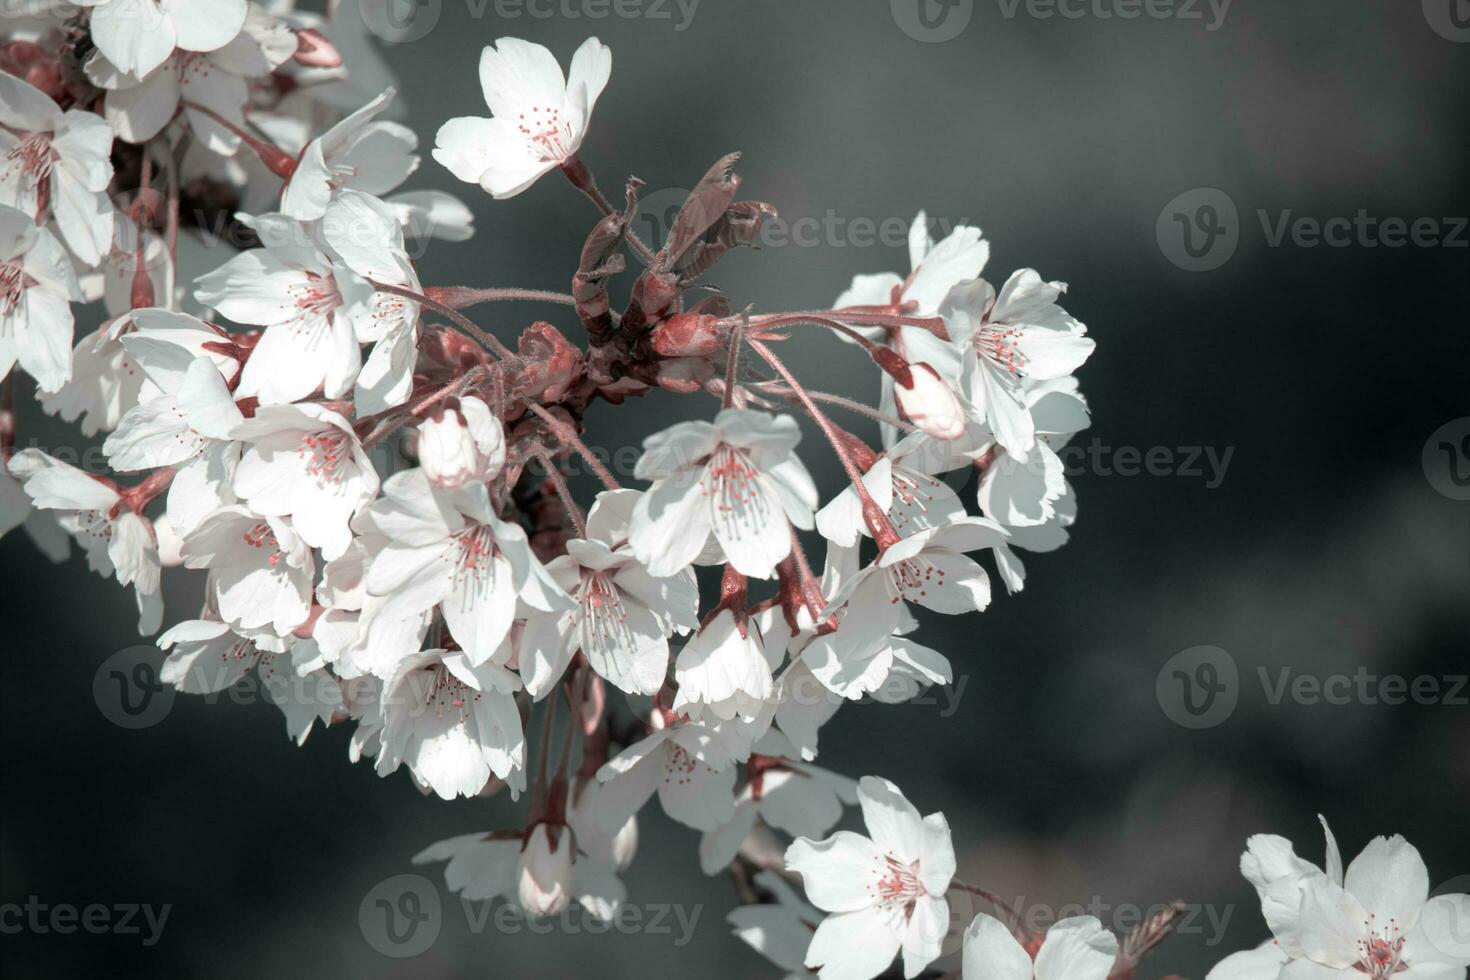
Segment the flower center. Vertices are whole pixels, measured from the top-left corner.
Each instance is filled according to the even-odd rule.
[[[423,668],[431,674],[431,685],[425,699],[425,705],[432,710],[436,719],[441,720],[456,714],[463,717],[468,715],[470,704],[480,699],[480,693],[469,688],[441,665]]]
[[[18,261],[12,261],[0,265],[0,317],[4,317],[4,322],[0,324],[0,335],[7,335],[14,329],[10,323],[10,316],[18,306],[27,283],[22,267]]]
[[[929,595],[930,591],[944,589],[946,573],[921,555],[897,563],[887,569],[891,602],[895,603],[901,600],[919,601]]]
[[[664,767],[664,784],[684,785],[692,782],[694,773],[699,761],[689,754],[682,746],[670,743],[670,750],[667,754]]]
[[[1374,980],[1381,980],[1408,969],[1408,964],[1402,960],[1404,938],[1395,920],[1390,919],[1387,926],[1380,930],[1377,926],[1375,916],[1371,915],[1364,925],[1368,938],[1357,940],[1360,961],[1353,967]]]
[[[6,154],[6,175],[19,171],[23,181],[35,189],[43,197],[38,203],[38,208],[43,209],[47,203],[44,198],[49,190],[49,180],[57,153],[52,149],[50,134],[29,134]]]
[[[269,524],[264,521],[253,526],[242,535],[242,540],[249,546],[257,550],[266,550],[271,551],[268,560],[270,566],[274,567],[279,563],[283,556],[277,539]]]
[[[454,534],[452,539],[457,547],[454,572],[455,577],[470,576],[477,582],[492,574],[492,560],[496,551],[494,538],[491,530],[487,525],[475,524]]]
[[[561,117],[559,108],[533,106],[530,113],[519,113],[517,128],[540,156],[543,161],[562,160],[568,156],[571,133],[570,124]]]
[[[321,483],[340,484],[343,478],[342,466],[351,456],[347,434],[335,428],[305,433],[298,446],[298,455],[305,463],[307,473]]]
[[[627,616],[620,593],[604,572],[584,572],[579,598],[586,629],[585,642],[604,650],[617,648],[628,640]]]
[[[1009,373],[1024,374],[1028,365],[1028,359],[1019,346],[1024,334],[1024,328],[1000,323],[984,324],[975,334],[974,344],[978,354]]]
[[[304,273],[307,278],[306,282],[292,284],[288,289],[299,312],[297,318],[298,330],[304,331],[316,329],[321,321],[329,317],[342,302],[334,280],[316,272],[308,271]]]
[[[880,869],[880,874],[876,884],[870,887],[875,906],[904,909],[905,915],[912,910],[913,903],[926,892],[919,878],[919,866],[917,860],[906,865],[889,853]]]
[[[889,514],[890,520],[903,537],[906,529],[923,529],[932,525],[927,518],[928,506],[935,500],[934,481],[906,470],[895,467],[892,471],[893,500]]]
[[[759,473],[750,463],[746,454],[727,446],[722,446],[713,455],[707,465],[702,485],[703,493],[712,499],[716,519],[728,525],[736,534],[764,527],[769,522],[768,503],[757,483]]]

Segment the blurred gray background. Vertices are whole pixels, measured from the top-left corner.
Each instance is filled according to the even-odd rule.
[[[1065,306],[1088,325],[1099,349],[1079,375],[1095,417],[1073,476],[1081,514],[1068,548],[1028,558],[1029,586],[978,617],[927,622],[926,640],[952,658],[958,683],[917,705],[848,707],[823,733],[823,766],[894,778],[923,811],[944,810],[954,828],[961,876],[1043,910],[1075,901],[1124,926],[1133,910],[1180,897],[1203,908],[1141,971],[1200,977],[1223,956],[1269,935],[1236,863],[1248,833],[1278,831],[1320,861],[1320,811],[1351,856],[1374,834],[1402,832],[1421,848],[1436,885],[1470,872],[1470,692],[1452,679],[1469,673],[1470,510],[1458,440],[1469,433],[1466,192],[1470,51],[1464,0],[1239,0],[1231,5],[1083,3],[938,2],[906,0],[702,0],[697,5],[561,0],[535,5],[423,0],[411,41],[385,47],[427,158],[409,186],[452,189],[474,207],[479,231],[469,244],[433,246],[420,266],[426,283],[565,288],[595,213],[554,174],[508,203],[456,182],[426,154],[447,117],[485,114],[475,74],[479,48],[507,33],[543,42],[564,59],[590,33],[614,48],[614,70],[582,154],[614,197],[630,172],[655,189],[689,187],[720,154],[742,149],[743,196],[769,201],[815,237],[728,256],[712,277],[737,303],[772,310],[828,304],[857,273],[907,269],[900,228],[922,207],[938,222],[979,224],[994,244],[988,279],[1028,265],[1071,284]],[[93,701],[94,672],[115,651],[138,644],[130,595],[89,575],[79,558],[53,567],[18,534],[0,543],[5,583],[1,701],[0,902],[170,904],[162,937],[23,932],[0,937],[5,976],[764,977],[778,972],[728,934],[731,882],[699,873],[696,834],[645,810],[641,853],[625,878],[634,904],[677,904],[693,926],[606,936],[475,925],[446,890],[437,940],[417,959],[389,959],[367,943],[357,917],[363,899],[429,841],[510,823],[520,811],[505,800],[443,802],[346,760],[346,726],[289,743],[275,707],[177,697],[162,722],[136,732],[112,725]],[[1238,679],[1203,729],[1186,727],[1170,657],[1205,644],[1226,651]],[[616,451],[677,418],[709,414],[709,400],[660,394],[591,413],[591,441]],[[1273,693],[1284,669],[1293,677],[1433,678],[1433,703],[1393,705],[1353,692],[1341,705]],[[787,346],[794,368],[817,387],[871,399],[876,376],[855,349],[813,334]],[[1358,216],[1421,225],[1418,244],[1355,228],[1329,245],[1291,222]],[[482,308],[480,320],[508,339],[548,308]],[[803,456],[827,493],[841,485],[838,467],[811,433]],[[188,613],[200,585],[173,583],[169,617]],[[26,406],[20,444],[56,432]],[[1155,472],[1127,475],[1129,455],[1157,449]],[[1229,464],[1213,479],[1202,450]],[[578,338],[574,316],[548,316]]]

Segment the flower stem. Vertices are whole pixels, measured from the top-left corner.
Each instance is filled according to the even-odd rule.
[[[586,538],[586,525],[583,513],[573,497],[563,475],[557,467],[545,447],[540,442],[533,442],[530,447],[532,453],[544,469],[556,492],[563,502],[579,537]]]

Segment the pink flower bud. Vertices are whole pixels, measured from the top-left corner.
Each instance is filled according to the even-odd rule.
[[[300,64],[310,67],[334,68],[342,66],[341,53],[318,31],[308,28],[297,29],[298,47],[293,59]]]
[[[652,333],[652,348],[664,357],[694,357],[710,355],[722,348],[724,339],[717,325],[719,320],[713,315],[689,312],[675,315],[659,324]]]
[[[541,823],[534,828],[521,853],[518,897],[525,913],[536,918],[543,918],[559,914],[570,905],[573,872],[572,859],[572,834],[566,825]]]
[[[417,451],[420,463],[433,484],[446,489],[455,489],[475,480],[486,480],[497,474],[504,463],[505,447],[502,427],[486,405],[477,398],[465,397],[457,408],[448,408],[420,425]]]
[[[907,379],[895,376],[895,394],[898,405],[906,417],[922,431],[935,439],[952,440],[961,437],[966,431],[964,411],[955,392],[929,364],[923,362],[910,365]]]

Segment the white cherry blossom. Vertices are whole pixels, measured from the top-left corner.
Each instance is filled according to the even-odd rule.
[[[396,92],[390,88],[305,146],[282,193],[281,212],[305,222],[323,218],[333,198],[345,188],[371,195],[382,195],[395,189],[417,169],[420,159],[416,153],[418,142],[414,132],[401,124],[375,118],[391,104]]]
[[[211,513],[186,537],[181,551],[186,568],[208,568],[208,593],[223,620],[238,630],[272,629],[283,637],[308,619],[315,565],[311,550],[286,520],[261,516],[240,505],[227,505]]]
[[[1443,894],[1430,898],[1430,876],[1417,849],[1400,836],[1374,838],[1344,870],[1337,845],[1323,820],[1328,842],[1325,870],[1296,857],[1290,842],[1270,834],[1253,836],[1241,863],[1242,871],[1257,889],[1279,953],[1255,950],[1232,955],[1212,969],[1209,980],[1243,980],[1254,977],[1280,977],[1284,980],[1390,980],[1463,980],[1470,957],[1470,894]]]
[[[73,108],[63,112],[50,97],[16,76],[0,71],[0,204],[21,210],[40,224],[52,219],[62,240],[76,257],[87,266],[96,266],[112,245],[114,209],[106,191],[114,174],[110,158],[112,132],[96,114]]]
[[[857,796],[870,837],[843,830],[824,840],[797,839],[786,851],[787,868],[801,874],[809,902],[830,914],[815,930],[804,963],[818,969],[823,980],[869,980],[884,971],[902,951],[905,977],[914,977],[939,955],[949,924],[949,906],[945,897],[956,867],[948,823],[940,812],[923,817],[891,782],[869,775],[858,782]]]
[[[529,915],[538,916],[549,914],[543,905],[527,906],[522,901],[523,845],[527,851],[536,844],[527,842],[520,831],[467,834],[437,842],[413,857],[413,863],[420,865],[445,861],[446,886],[466,901],[487,901],[501,897],[520,907]],[[601,922],[614,921],[626,897],[626,888],[607,865],[584,852],[563,870],[567,877],[559,883],[564,894]],[[565,842],[572,837],[563,827],[561,838]],[[543,832],[541,825],[533,833]]]
[[[492,775],[503,778],[524,765],[524,738],[514,696],[521,684],[511,671],[491,663],[473,664],[465,653],[431,649],[402,661],[385,685],[381,709],[381,747],[376,764],[377,773],[385,776],[405,764],[442,799],[478,795]]]
[[[248,221],[259,232],[265,247],[243,252],[197,282],[196,299],[234,321],[266,328],[245,363],[236,392],[239,397],[258,397],[264,405],[295,402],[320,389],[327,398],[339,398],[351,389],[361,364],[358,340],[339,278],[340,268],[313,241],[308,231],[292,220],[276,214]]]
[[[794,418],[741,409],[723,409],[712,422],[681,422],[647,439],[634,471],[637,478],[654,481],[634,511],[629,535],[634,555],[657,577],[669,576],[695,562],[713,534],[728,563],[741,573],[754,578],[771,578],[776,565],[792,551],[792,527],[812,529],[818,497],[810,476],[794,452],[801,435]]]
[[[691,568],[666,578],[653,578],[633,555],[627,543],[630,515],[642,494],[629,489],[601,493],[587,517],[587,536],[567,542],[567,554],[555,558],[546,568],[554,580],[576,603],[574,607],[555,616],[532,616],[527,623],[520,666],[528,691],[539,699],[551,691],[578,650],[598,674],[618,688],[632,694],[655,694],[665,682],[669,658],[668,638],[676,631],[686,633],[697,625],[698,588]]]
[[[656,793],[667,816],[697,830],[710,831],[732,819],[735,771],[727,742],[710,725],[686,721],[664,722],[661,715],[654,715],[660,727],[603,765],[596,776],[603,785],[597,800],[600,824],[610,831],[620,827]]]
[[[1106,980],[1113,968],[1119,949],[1118,940],[1093,915],[1062,918],[1048,928],[1043,941],[1033,957],[1005,925],[990,915],[980,913],[972,922],[964,935],[962,977],[966,980]]]
[[[1014,458],[1025,462],[1035,445],[1036,430],[1026,405],[1023,384],[1024,380],[1046,381],[1069,376],[1085,362],[1095,346],[1082,325],[1055,302],[1066,289],[1065,283],[1043,281],[1034,270],[1026,269],[1014,273],[997,293],[987,282],[978,279],[957,287],[946,300],[943,311],[951,342],[961,354],[960,385],[969,403]]]
[[[702,835],[699,850],[701,868],[709,876],[727,868],[758,821],[794,837],[814,838],[825,834],[841,819],[844,806],[857,804],[857,782],[824,769],[789,759],[752,756],[748,769],[748,778],[737,794],[732,819],[718,828]]]
[[[71,351],[74,321],[70,303],[82,300],[70,258],[56,239],[44,228],[37,227],[33,218],[10,207],[0,206],[0,382],[7,378],[16,364],[29,373],[44,392],[56,392],[72,377]]]
[[[134,586],[139,612],[139,632],[145,636],[158,631],[164,607],[159,593],[161,569],[156,538],[149,520],[135,511],[114,486],[33,448],[18,452],[9,462],[9,472],[19,480],[36,508],[55,512],[58,523],[81,545],[91,570],[105,577],[116,577],[120,584]]]
[[[176,48],[193,52],[214,51],[229,43],[244,28],[247,12],[247,0],[74,0],[81,5],[91,7],[90,34],[98,49],[122,70],[142,77],[160,66]]]
[[[402,621],[439,606],[450,633],[466,653],[469,663],[479,665],[510,653],[503,645],[521,602],[530,609],[549,614],[571,608],[572,601],[531,552],[524,529],[497,517],[484,484],[472,484],[451,493],[434,488],[421,468],[393,475],[383,486],[383,496],[371,509],[374,519],[390,540],[371,561],[366,580],[367,594],[384,600],[374,608],[369,629]]]
[[[464,116],[450,119],[438,131],[433,157],[461,180],[476,183],[499,200],[518,195],[546,173],[570,160],[579,151],[596,102],[609,80],[612,58],[610,49],[595,38],[589,38],[575,51],[566,77],[556,59],[545,46],[505,36],[483,49],[478,70],[484,98],[494,118]]]
[[[329,562],[344,553],[352,539],[348,521],[376,497],[380,483],[376,470],[349,422],[335,412],[312,403],[260,407],[251,418],[239,422],[228,434],[244,446],[233,480],[234,491],[256,514],[279,518],[290,517],[302,540],[321,551]]]

